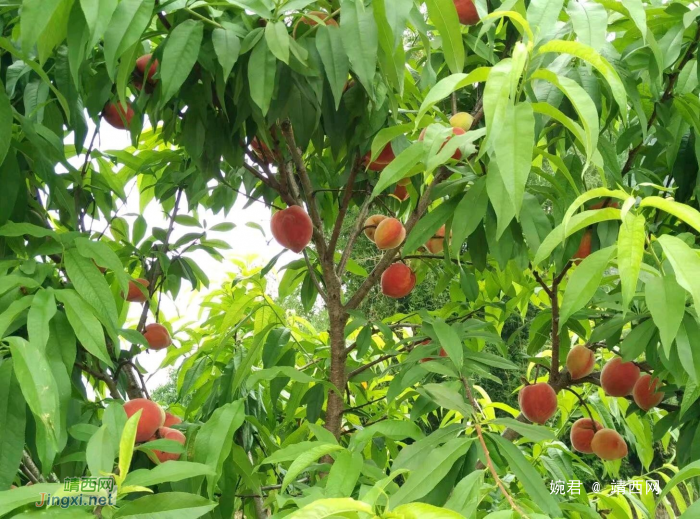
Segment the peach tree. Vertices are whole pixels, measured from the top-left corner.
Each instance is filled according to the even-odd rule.
[[[700,325],[694,297],[700,297],[698,181],[700,115],[698,54],[700,6],[690,1],[595,0],[0,0],[0,508],[0,514],[124,517],[456,518],[461,517],[654,517],[658,510],[686,519],[700,515],[693,478],[700,474]],[[202,214],[228,215],[236,203],[263,205],[270,210],[270,236],[292,253],[279,254],[263,267],[225,260],[228,232],[242,220],[207,226]],[[162,368],[176,367],[177,396],[167,409],[150,396],[141,359],[149,349],[166,351]],[[72,503],[72,480],[111,477],[115,487],[107,504]],[[178,297],[184,284],[203,293],[199,315],[178,320],[160,309],[161,296]],[[235,274],[217,288],[191,254],[204,251]],[[163,228],[123,208],[137,197],[141,211],[155,204],[168,222]],[[131,146],[114,150],[100,138],[107,124],[129,136]],[[483,388],[499,384],[514,395],[511,404],[496,400]],[[275,295],[299,297],[303,313],[289,311]],[[428,284],[433,297],[411,304],[418,286]],[[318,330],[306,316],[321,311],[328,325]],[[47,493],[60,501],[36,507]]]

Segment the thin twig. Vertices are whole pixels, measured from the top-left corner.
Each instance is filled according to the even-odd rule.
[[[84,364],[76,361],[74,365],[97,380],[103,381],[107,386],[109,390],[111,396],[115,399],[120,399],[121,397],[118,391],[115,381],[108,374],[99,372],[91,368]]]
[[[487,462],[487,466],[498,487],[503,495],[509,503],[512,509],[517,512],[523,517],[527,519],[528,517],[525,513],[516,503],[505,487],[497,473],[491,459],[489,451],[484,439],[483,433],[478,416],[474,413],[473,417],[474,421],[474,425]],[[467,381],[464,377],[460,377],[469,400],[475,409],[479,407],[474,397]]]

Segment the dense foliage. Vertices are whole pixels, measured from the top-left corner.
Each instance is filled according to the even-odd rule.
[[[700,473],[700,281],[698,171],[700,160],[700,72],[697,61],[700,7],[691,1],[465,0],[0,0],[0,513],[114,517],[472,518],[700,517],[695,479]],[[234,221],[207,227],[199,212],[225,214],[242,202],[270,207],[272,237],[299,256],[279,255],[264,267],[224,263],[232,278],[221,287],[210,287],[207,273],[191,256],[200,250],[221,261]],[[103,506],[36,507],[43,494],[71,496],[66,478],[110,476],[116,481],[115,501]],[[169,415],[149,398],[138,356],[150,349],[167,351],[162,368],[176,367],[175,393],[157,392]],[[195,289],[209,287],[200,315],[175,329],[159,307],[162,294],[178,298],[184,282]],[[161,208],[169,224],[163,228],[122,210],[129,197],[138,196],[142,212],[150,203]],[[114,150],[99,144],[100,130],[108,124],[129,133],[132,146]],[[578,493],[553,491],[574,481],[584,482]],[[137,324],[127,319],[129,307],[142,310]],[[268,287],[273,268],[280,273],[279,287]],[[639,492],[619,491],[623,476]],[[526,336],[526,352],[513,353]]]

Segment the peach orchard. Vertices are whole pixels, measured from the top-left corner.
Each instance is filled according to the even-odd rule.
[[[700,7],[694,2],[649,0],[0,0],[0,514],[84,517],[494,518],[700,517],[696,483],[700,470],[700,279],[698,184],[700,114],[698,52]],[[247,222],[229,217],[234,204],[264,206],[270,213],[269,237],[288,250],[263,266],[232,262],[228,231]],[[70,495],[63,482],[85,476],[115,478],[116,504],[67,508],[34,506],[42,494]],[[149,394],[142,360],[151,350],[165,352],[161,369],[176,368],[176,397],[166,403]],[[179,320],[160,307],[162,297],[178,298],[185,284],[201,294],[197,310]],[[213,286],[192,253],[205,252],[233,274],[223,286]],[[660,491],[625,494],[612,484],[621,478],[660,482]],[[168,223],[161,228],[123,208],[137,198],[141,209],[157,206]],[[107,124],[129,136],[132,146],[109,150],[99,138]],[[550,481],[587,481],[577,494],[552,493]],[[204,212],[229,219],[208,227]],[[432,294],[416,308],[417,292]],[[311,324],[320,311],[324,330]]]

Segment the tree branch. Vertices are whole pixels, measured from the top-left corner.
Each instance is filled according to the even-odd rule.
[[[327,255],[329,255],[332,262],[333,256],[342,228],[352,198],[355,181],[362,164],[359,154],[355,159],[352,167],[350,173],[340,206],[339,211],[331,236],[328,247]]]
[[[103,381],[107,386],[110,392],[110,395],[115,399],[122,399],[118,391],[117,386],[114,380],[108,374],[99,372],[92,369],[86,365],[77,361],[74,365],[97,380]]]
[[[527,514],[516,504],[513,498],[507,490],[497,473],[491,459],[489,451],[484,439],[483,432],[476,411],[473,415],[475,429],[486,458],[487,466],[500,491],[509,503],[512,509],[520,514],[524,518],[528,518]],[[479,408],[479,406],[474,397],[467,381],[464,377],[460,377],[469,400],[475,410]]]
[[[386,252],[356,292],[346,304],[345,309],[356,309],[372,288],[379,280],[384,271],[388,268],[403,245],[403,243],[397,247]],[[422,217],[431,201],[430,196],[434,188],[451,174],[447,168],[441,168],[440,172],[436,174],[433,180],[425,190],[418,203],[415,210],[411,215],[405,227],[407,237],[413,228],[421,217]]]

